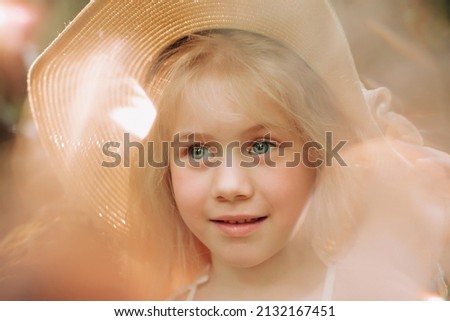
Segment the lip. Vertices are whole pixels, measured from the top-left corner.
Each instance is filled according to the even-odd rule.
[[[238,238],[241,237],[246,237],[250,235],[256,231],[263,223],[267,219],[268,215],[257,216],[259,215],[249,215],[224,215],[210,220],[225,236]]]

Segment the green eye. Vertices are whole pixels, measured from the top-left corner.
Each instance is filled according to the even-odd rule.
[[[207,157],[211,154],[207,147],[206,146],[194,145],[189,147],[188,152],[189,157],[190,157],[195,160],[201,160]]]
[[[249,153],[252,154],[264,154],[268,152],[274,147],[276,147],[277,146],[273,143],[269,141],[255,141],[250,147]]]

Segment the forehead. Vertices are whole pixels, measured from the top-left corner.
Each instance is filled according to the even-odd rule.
[[[291,126],[287,116],[283,108],[250,81],[248,79],[235,77],[228,77],[212,73],[205,73],[200,77],[188,82],[184,87],[178,100],[177,123],[194,128],[202,125],[228,126],[226,125],[247,124],[260,124],[267,128],[277,127],[288,128]]]

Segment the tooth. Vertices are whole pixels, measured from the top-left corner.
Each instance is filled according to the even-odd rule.
[[[259,218],[251,218],[247,219],[233,220],[226,220],[222,221],[225,223],[232,224],[237,224],[250,223],[258,221]]]

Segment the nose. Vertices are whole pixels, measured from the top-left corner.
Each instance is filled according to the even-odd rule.
[[[231,164],[224,163],[214,169],[214,179],[212,189],[212,195],[217,201],[226,202],[226,201],[230,202],[248,199],[252,197],[254,193],[254,188],[250,173],[251,169],[240,166],[238,162],[234,162]]]

